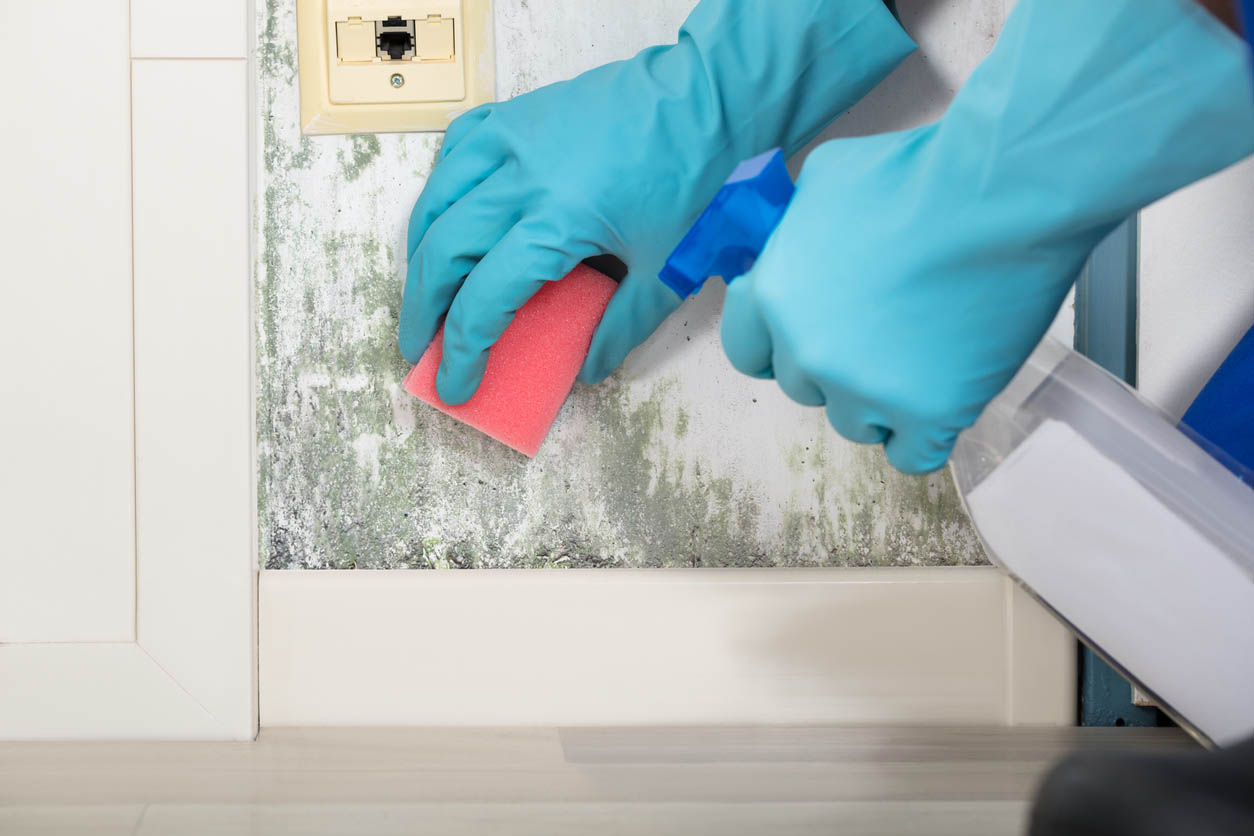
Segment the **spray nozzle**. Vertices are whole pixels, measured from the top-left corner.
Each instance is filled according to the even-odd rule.
[[[710,276],[721,276],[728,283],[751,268],[784,214],[796,189],[787,170],[782,150],[776,149],[741,163],[732,174],[668,259],[658,278],[682,298],[695,294]]]

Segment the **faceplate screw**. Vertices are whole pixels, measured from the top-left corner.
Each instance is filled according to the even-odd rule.
[[[391,74],[390,81],[392,88],[399,88],[403,86],[405,82],[404,77],[399,73]]]

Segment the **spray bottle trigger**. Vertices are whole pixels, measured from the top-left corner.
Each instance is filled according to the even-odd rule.
[[[740,164],[668,259],[658,278],[682,298],[694,295],[710,276],[721,275],[728,284],[751,268],[786,211],[795,189],[781,149],[774,149]]]

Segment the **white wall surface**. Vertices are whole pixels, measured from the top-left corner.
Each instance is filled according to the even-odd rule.
[[[1148,397],[1175,417],[1180,417],[1236,343],[1254,323],[1254,158],[1176,193],[1144,211],[1141,219],[1139,385]]]

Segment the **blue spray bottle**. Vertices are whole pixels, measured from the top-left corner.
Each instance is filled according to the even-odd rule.
[[[771,235],[782,219],[795,192],[795,186],[788,172],[782,151],[777,149],[741,162],[668,259],[658,278],[684,299],[696,294],[709,276],[721,276],[728,283],[747,272],[753,265]]]

